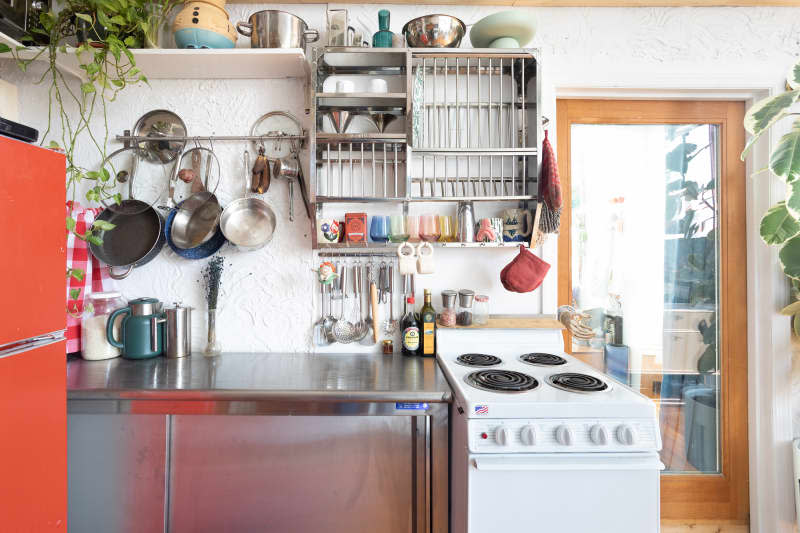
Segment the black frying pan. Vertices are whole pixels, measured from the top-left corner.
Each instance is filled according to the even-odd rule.
[[[103,241],[102,246],[89,242],[91,253],[96,257],[109,266],[109,276],[117,280],[126,278],[134,267],[142,266],[156,257],[164,245],[163,219],[156,209],[139,200],[123,200],[115,211],[104,209],[97,218],[116,225],[114,229],[103,231],[99,234]],[[119,274],[114,274],[113,267],[128,267],[126,272]]]

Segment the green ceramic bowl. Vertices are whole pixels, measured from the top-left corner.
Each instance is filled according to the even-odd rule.
[[[537,26],[537,20],[534,14],[523,10],[509,10],[492,14],[480,20],[471,28],[470,37],[473,48],[524,48],[531,42],[535,35]]]

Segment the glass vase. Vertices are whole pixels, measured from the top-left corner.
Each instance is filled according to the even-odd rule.
[[[214,357],[220,355],[221,351],[221,346],[217,339],[216,330],[216,323],[217,309],[208,309],[208,325],[207,344],[204,351],[204,355],[208,357]]]

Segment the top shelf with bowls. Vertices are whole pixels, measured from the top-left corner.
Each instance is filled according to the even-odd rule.
[[[262,79],[295,78],[307,79],[310,73],[308,61],[303,50],[299,48],[238,48],[216,49],[166,49],[136,49],[132,50],[137,66],[148,79]],[[73,49],[68,48],[66,53],[58,53],[57,64],[61,71],[83,79],[84,72],[80,67],[80,61]],[[21,46],[19,42],[0,32],[0,42],[14,48]],[[21,51],[21,57],[28,60],[38,53],[39,47],[30,47],[30,50]],[[42,54],[39,59],[43,61],[47,60],[47,54]]]

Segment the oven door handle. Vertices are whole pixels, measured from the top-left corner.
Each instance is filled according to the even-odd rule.
[[[583,454],[579,455],[547,454],[540,455],[502,456],[486,456],[472,457],[473,466],[478,470],[487,471],[572,471],[624,470],[663,470],[665,467],[656,454],[629,455],[621,454]]]

